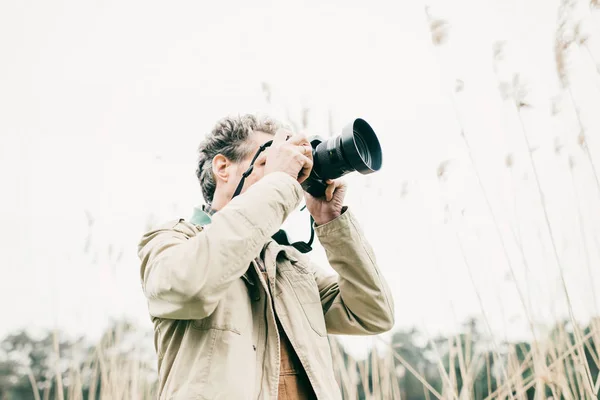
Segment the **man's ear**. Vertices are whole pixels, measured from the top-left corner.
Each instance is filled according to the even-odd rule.
[[[227,183],[229,176],[229,171],[230,161],[225,156],[221,154],[217,154],[212,161],[212,168],[213,174],[221,180]]]

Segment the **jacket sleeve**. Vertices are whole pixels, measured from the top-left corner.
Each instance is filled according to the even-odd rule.
[[[316,233],[325,250],[329,263],[338,274],[326,274],[322,268],[313,264],[328,333],[354,335],[377,334],[391,330],[394,324],[394,304],[391,292],[379,269],[372,249],[352,213],[347,208],[342,215],[334,220],[315,228]]]
[[[192,229],[190,224],[175,221],[169,226],[146,233],[139,244],[138,255],[141,260],[141,277],[143,290],[147,299],[150,314],[155,317],[174,319],[202,319],[212,314],[228,287],[245,273],[251,262],[260,252],[263,246],[280,227],[287,217],[299,204],[302,194],[302,188],[298,182],[284,172],[274,172],[264,177],[230,202],[213,216],[211,224],[200,231]]]

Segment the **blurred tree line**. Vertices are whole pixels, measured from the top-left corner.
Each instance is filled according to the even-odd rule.
[[[345,399],[389,399],[428,400],[438,398],[478,399],[511,397],[508,391],[501,392],[508,377],[511,384],[510,392],[515,399],[533,399],[537,390],[545,395],[537,398],[586,398],[583,362],[587,363],[592,380],[598,381],[598,330],[593,330],[591,324],[580,331],[583,342],[565,321],[555,325],[548,339],[549,345],[534,349],[531,343],[497,343],[495,347],[482,332],[478,322],[473,319],[464,324],[462,331],[455,336],[427,339],[416,329],[396,331],[384,351],[373,348],[365,360],[353,360],[334,336],[330,337],[336,365],[337,376]],[[0,344],[0,400],[49,399],[122,399],[153,398],[156,381],[155,356],[151,347],[151,332],[142,332],[129,322],[113,322],[96,344],[88,344],[81,338],[70,340],[59,340],[59,334],[49,332],[39,338],[22,331],[7,335]],[[578,342],[585,352],[576,352]],[[140,343],[150,344],[143,348]]]
[[[0,342],[0,400],[17,400],[32,399],[36,400],[63,399],[124,399],[151,398],[156,380],[155,356],[152,352],[152,341],[151,332],[143,332],[129,321],[113,321],[103,333],[97,343],[88,343],[83,338],[69,339],[59,339],[62,335],[58,332],[48,332],[38,337],[23,331],[16,332],[8,335]]]

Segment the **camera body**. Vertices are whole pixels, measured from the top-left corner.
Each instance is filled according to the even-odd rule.
[[[320,136],[311,136],[309,140],[312,148],[313,166],[310,175],[302,184],[303,189],[315,197],[320,197],[324,196],[327,185],[325,181],[329,179],[336,179],[356,170],[365,175],[378,171],[382,165],[382,153],[379,141],[370,125],[364,119],[358,118],[344,127],[340,135],[327,139]]]
[[[327,184],[324,182],[329,178],[322,178],[317,171],[316,149],[319,144],[323,143],[325,139],[323,137],[316,135],[309,137],[309,139],[312,149],[313,163],[313,167],[311,171],[310,175],[301,185],[304,190],[309,193],[315,197],[320,197],[324,195]]]

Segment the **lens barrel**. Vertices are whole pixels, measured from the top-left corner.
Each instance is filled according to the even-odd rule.
[[[309,177],[302,185],[305,190],[317,198],[324,195],[326,185],[324,181],[328,179],[336,179],[356,170],[362,174],[368,174],[378,171],[382,165],[382,153],[379,141],[373,129],[364,119],[357,118],[343,128],[341,135],[323,141],[320,137],[312,137],[311,144],[313,151],[313,168]]]

